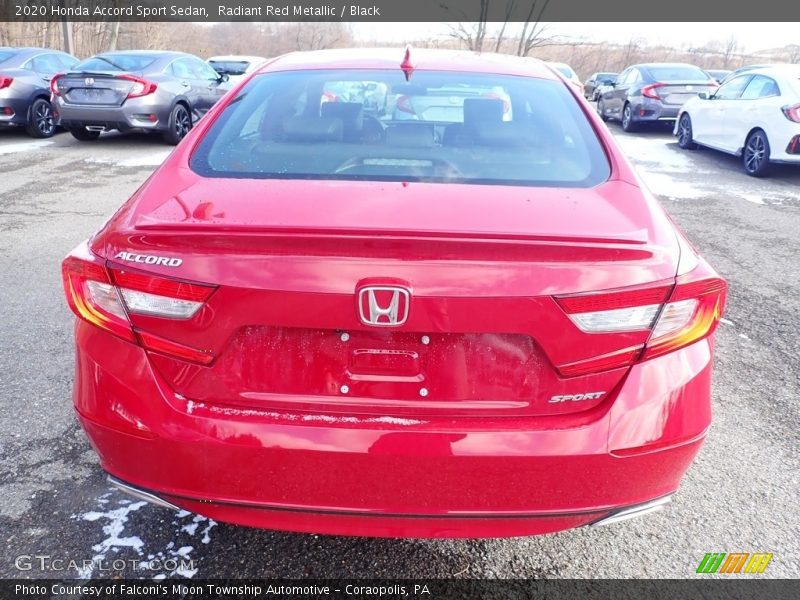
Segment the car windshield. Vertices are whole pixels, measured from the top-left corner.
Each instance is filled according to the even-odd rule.
[[[16,55],[16,53],[12,51],[0,50],[0,64],[8,60]]]
[[[220,74],[239,75],[245,74],[247,69],[251,64],[247,61],[221,61],[209,60],[208,62],[211,67]]]
[[[616,78],[617,74],[618,73],[598,73],[596,77],[596,80],[602,81],[607,80],[612,80]]]
[[[579,105],[560,82],[534,78],[451,72],[415,72],[409,83],[399,70],[309,70],[261,74],[249,82],[216,119],[192,156],[191,167],[202,176],[217,177],[452,182],[465,183],[589,187],[605,181],[611,171],[603,148]]]
[[[119,55],[99,55],[88,59],[76,65],[72,70],[79,71],[141,71],[145,69],[157,59],[150,55],[126,54]]]
[[[698,67],[678,65],[674,66],[657,66],[648,68],[653,78],[658,81],[708,81],[711,77]]]

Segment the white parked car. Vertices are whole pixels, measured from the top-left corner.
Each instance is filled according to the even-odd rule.
[[[577,74],[568,64],[557,62],[548,62],[547,64],[549,65],[557,71],[566,79],[577,88],[582,96],[584,93],[584,86]]]
[[[703,93],[687,101],[679,111],[674,131],[680,148],[693,149],[700,145],[742,157],[745,170],[750,175],[759,177],[767,174],[772,162],[800,164],[800,65],[781,65],[755,69],[730,78],[712,94]]]
[[[221,75],[228,75],[227,87],[233,87],[248,75],[268,61],[267,58],[255,56],[227,55],[229,56],[215,56],[208,59],[207,63]]]

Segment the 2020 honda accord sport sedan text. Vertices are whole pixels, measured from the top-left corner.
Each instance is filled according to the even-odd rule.
[[[74,403],[81,422],[113,481],[136,494],[225,521],[253,526],[318,533],[388,536],[503,536],[536,534],[629,517],[664,506],[694,458],[709,427],[713,332],[725,305],[726,284],[694,250],[638,181],[605,127],[579,94],[541,62],[491,55],[369,50],[288,54],[267,64],[219,103],[107,224],[63,261],[63,278],[68,302],[76,315],[77,358]],[[406,100],[458,88],[457,110],[429,111],[395,121],[396,107],[431,106]],[[347,102],[332,92],[347,88]]]

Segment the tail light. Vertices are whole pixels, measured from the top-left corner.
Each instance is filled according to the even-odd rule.
[[[408,96],[403,95],[398,98],[396,102],[396,109],[402,112],[410,114],[417,114]]]
[[[53,76],[50,81],[50,89],[51,93],[54,97],[56,96],[60,96],[61,94],[57,84],[59,79],[65,75],[62,72]]]
[[[339,102],[339,98],[336,94],[329,92],[326,91],[322,93],[321,104],[323,104],[329,102]]]
[[[800,103],[793,105],[789,105],[782,107],[782,111],[786,118],[793,122],[800,123]]]
[[[642,95],[648,98],[655,99],[661,99],[657,91],[657,89],[664,86],[664,83],[655,83],[653,84],[647,85],[642,88]]]
[[[216,288],[212,286],[175,280],[143,273],[108,267],[83,245],[61,263],[63,282],[69,306],[78,317],[110,333],[130,342],[136,343],[148,350],[192,362],[207,365],[214,361],[214,355],[208,351],[192,348],[134,327],[129,317],[130,313],[169,319],[191,319],[208,299]]]
[[[145,96],[154,93],[157,89],[157,84],[146,80],[136,76],[126,74],[118,76],[118,79],[120,79],[133,82],[133,85],[126,98],[126,99],[130,99]]]
[[[668,353],[703,339],[712,333],[723,313],[727,287],[725,281],[715,276],[712,270],[704,265],[694,271],[679,277],[674,285],[664,285],[603,293],[556,297],[557,302],[577,327],[588,334],[610,334],[640,331],[643,335],[643,342],[609,354],[557,367],[564,377],[588,374],[630,365],[639,360],[645,360]]]
[[[8,87],[12,84],[14,80],[12,77],[8,76],[0,75],[0,89],[3,89]]]
[[[499,94],[492,92],[488,92],[481,95],[484,98],[502,100],[503,104],[503,113],[508,114],[511,108],[511,106],[507,98],[505,98]]]

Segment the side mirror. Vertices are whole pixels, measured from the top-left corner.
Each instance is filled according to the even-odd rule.
[[[703,100],[707,100],[711,98],[710,94],[707,92],[703,91],[698,93],[698,97]]]
[[[229,76],[227,73],[223,73],[219,76],[218,81],[220,83],[224,83],[229,81]]]

